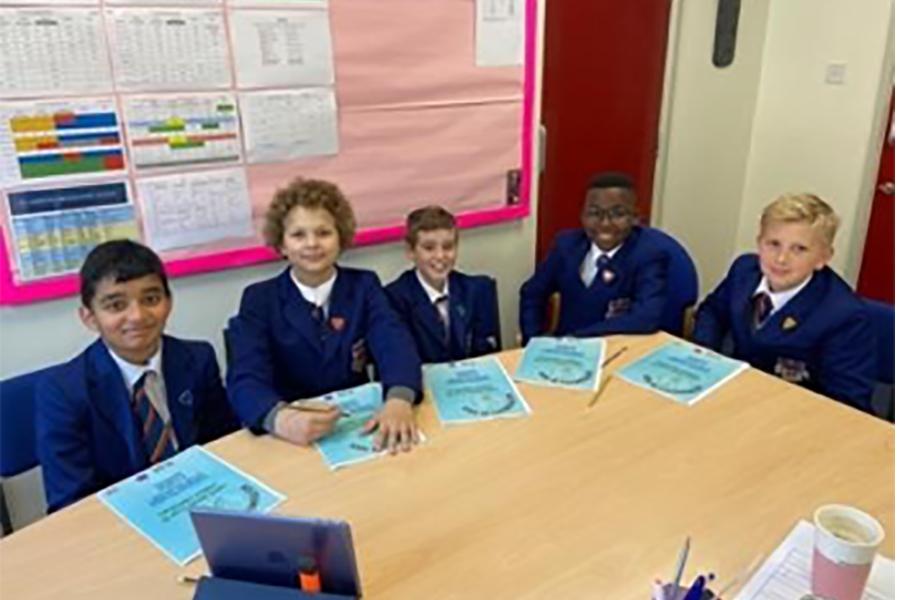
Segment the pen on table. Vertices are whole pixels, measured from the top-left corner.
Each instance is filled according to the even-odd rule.
[[[199,583],[200,579],[199,577],[188,575],[179,575],[177,578],[177,582],[181,584],[195,584]]]
[[[690,549],[690,536],[688,536],[680,553],[673,579],[673,595],[671,600],[677,600],[680,587],[680,583],[686,564]]]
[[[301,412],[324,413],[328,413],[333,409],[329,406],[313,405],[306,404],[306,405],[287,404],[286,407],[292,410]],[[352,416],[349,412],[341,410],[340,416],[345,417]]]
[[[589,409],[594,406],[599,399],[602,392],[605,388],[611,378],[611,374],[604,377],[600,383],[597,390],[586,407]],[[623,354],[628,348],[627,346],[623,346],[611,355],[603,362],[602,367],[606,367],[614,360]]]

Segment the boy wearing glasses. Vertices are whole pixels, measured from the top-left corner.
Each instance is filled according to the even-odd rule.
[[[559,234],[550,253],[520,290],[520,327],[523,343],[546,330],[545,320],[547,304],[551,295],[558,292],[561,296],[558,327],[550,335],[584,337],[624,333],[636,334],[653,332],[659,329],[665,303],[667,256],[652,236],[646,235],[646,230],[636,223],[636,198],[633,181],[628,175],[608,172],[594,176],[589,183],[581,217],[583,229],[565,231]]]

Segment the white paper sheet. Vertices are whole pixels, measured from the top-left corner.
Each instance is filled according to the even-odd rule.
[[[244,169],[235,169],[208,171],[187,174],[139,179],[136,184],[144,218],[144,229],[149,245],[159,251],[204,244],[235,237],[250,237],[253,233],[250,201]]]
[[[154,168],[179,167],[208,164],[236,162],[241,158],[240,132],[236,100],[231,93],[133,97],[125,99],[125,112],[132,165],[138,170]]]
[[[70,99],[0,103],[0,185],[5,186],[60,180],[71,180],[118,174],[125,170],[125,156],[120,123],[114,99],[108,97],[100,98]]]
[[[229,16],[237,84],[241,88],[276,87],[310,85],[330,85],[334,83],[334,69],[331,37],[328,12],[319,10],[297,11],[262,10],[231,10]]]
[[[735,596],[735,600],[798,600],[803,596],[810,593],[812,557],[815,528],[810,522],[804,520],[799,522],[740,592]],[[872,571],[863,596],[863,600],[889,600],[894,598],[894,562],[879,555],[874,562]]]
[[[333,88],[310,88],[298,91],[241,93],[240,103],[247,161],[251,163],[284,161],[311,156],[337,154],[339,145],[338,136],[336,99]]]
[[[113,86],[106,49],[101,14],[98,9],[71,9],[45,10],[0,8],[0,96],[21,97],[44,95],[112,92]]]
[[[476,65],[483,67],[510,66],[522,65],[524,61],[524,0],[476,0]]]
[[[164,91],[208,88],[219,89],[231,86],[231,77],[227,57],[227,42],[223,14],[219,10],[189,9],[180,10],[123,8],[107,10],[107,20],[110,31],[116,83],[120,91]]]

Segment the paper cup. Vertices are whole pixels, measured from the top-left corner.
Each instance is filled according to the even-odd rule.
[[[812,571],[812,590],[815,595],[825,600],[860,600],[878,548],[884,537],[884,530],[877,520],[861,510],[845,505],[827,505],[821,507],[815,512],[814,521],[816,527]]]

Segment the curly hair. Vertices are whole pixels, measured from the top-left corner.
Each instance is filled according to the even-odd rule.
[[[298,177],[285,187],[277,191],[265,215],[263,234],[266,244],[278,251],[281,249],[285,231],[285,222],[287,217],[294,208],[300,206],[307,209],[324,209],[333,217],[339,238],[341,250],[345,250],[352,245],[356,228],[356,223],[352,207],[337,185],[327,181]]]

